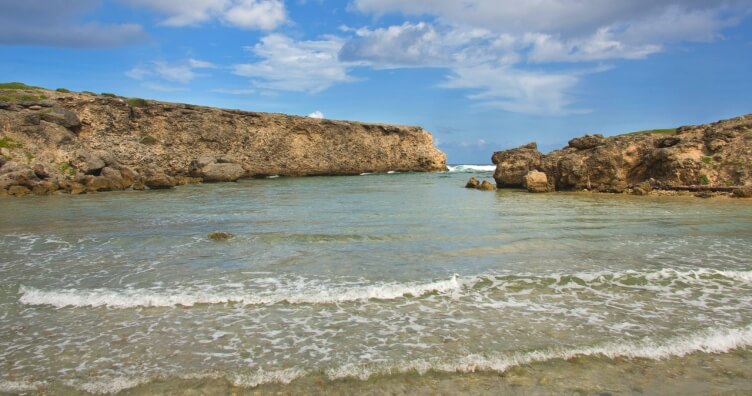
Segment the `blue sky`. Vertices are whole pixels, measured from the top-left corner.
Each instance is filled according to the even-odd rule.
[[[418,125],[432,132],[439,147],[447,153],[450,163],[489,163],[492,152],[536,140],[544,151],[562,147],[570,138],[587,133],[615,134],[628,131],[702,123],[752,113],[752,0],[533,0],[524,2],[505,0],[0,0],[0,79],[48,87],[116,93],[120,95],[259,111],[306,115],[317,113],[327,118]]]

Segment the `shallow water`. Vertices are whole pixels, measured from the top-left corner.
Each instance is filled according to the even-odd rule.
[[[461,188],[471,173],[456,172],[439,174],[401,174],[256,180],[223,184],[184,186],[173,191],[129,192],[0,200],[0,391],[113,392],[124,390],[145,394],[196,386],[217,390],[345,393],[355,385],[363,392],[488,393],[501,389],[534,392],[634,392],[645,366],[652,372],[683,370],[688,374],[640,388],[661,394],[681,385],[698,392],[752,391],[749,348],[752,344],[752,203],[742,200],[564,194],[533,195],[515,191],[483,192]],[[205,236],[215,230],[231,232],[236,237],[226,242],[212,242]],[[579,370],[585,381],[571,386],[557,379]],[[708,378],[720,380],[718,389],[708,385]]]

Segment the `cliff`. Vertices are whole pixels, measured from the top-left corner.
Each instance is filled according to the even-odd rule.
[[[24,195],[28,193],[45,194],[57,191],[78,193],[133,188],[165,188],[184,183],[206,181],[231,181],[246,177],[326,175],[354,175],[367,172],[406,171],[437,171],[445,169],[446,156],[434,147],[431,134],[418,127],[400,126],[317,119],[279,114],[259,113],[123,98],[105,94],[59,92],[18,85],[11,89],[0,89],[0,194]]]
[[[492,160],[497,167],[494,176],[498,187],[523,187],[534,193],[558,190],[591,190],[603,192],[644,194],[654,190],[673,190],[734,192],[738,197],[752,194],[752,114],[705,125],[679,127],[675,130],[665,130],[660,133],[640,133],[609,137],[598,135],[588,135],[570,140],[567,147],[544,155],[537,150],[537,145],[533,143],[514,149],[493,153]]]

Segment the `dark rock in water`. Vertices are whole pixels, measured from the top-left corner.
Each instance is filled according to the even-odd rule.
[[[581,137],[573,139],[568,142],[568,146],[574,148],[578,150],[584,150],[591,149],[603,144],[605,140],[604,136],[599,134],[592,135],[585,135]]]
[[[746,186],[738,188],[733,190],[732,194],[734,197],[741,198],[752,198],[752,185],[748,186]]]
[[[216,231],[208,234],[208,238],[211,240],[216,241],[225,241],[230,239],[234,237],[234,235],[228,232],[222,232]]]
[[[477,188],[482,191],[492,191],[496,189],[496,186],[492,185],[494,184],[487,181],[488,180],[483,180],[479,186]]]
[[[472,188],[476,189],[480,186],[480,182],[474,177],[471,177],[468,181],[465,186],[467,188]]]

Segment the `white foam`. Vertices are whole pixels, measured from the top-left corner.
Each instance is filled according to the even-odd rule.
[[[457,165],[451,166],[447,166],[449,173],[458,172],[493,172],[497,169],[495,165]]]
[[[22,381],[0,381],[0,392],[15,393],[28,392],[32,392],[37,391],[46,386],[47,384],[43,382],[37,381],[32,382]]]
[[[451,279],[425,283],[387,283],[348,287],[341,287],[326,285],[312,285],[301,292],[301,288],[287,289],[283,286],[275,291],[264,294],[250,294],[239,292],[236,287],[230,291],[219,291],[213,290],[203,291],[165,292],[148,289],[91,289],[87,290],[75,289],[43,290],[22,285],[19,290],[21,303],[28,305],[50,305],[58,308],[69,307],[101,307],[118,308],[192,306],[198,304],[238,303],[248,305],[269,305],[286,302],[293,304],[321,304],[360,301],[373,299],[380,300],[391,300],[409,296],[418,297],[431,293],[445,293],[461,289],[463,284],[455,274]]]
[[[306,371],[296,367],[286,369],[265,371],[266,370],[260,369],[254,373],[244,374],[234,374],[230,376],[230,380],[234,386],[245,387],[255,387],[264,384],[273,383],[288,384],[294,380],[303,376],[306,375]]]
[[[68,384],[84,391],[95,394],[112,394],[144,384],[150,381],[150,379],[146,377],[137,377],[133,378],[125,377],[119,377],[115,378],[108,378],[95,381],[92,381],[81,384],[76,384],[70,381]]]
[[[678,336],[659,342],[648,340],[629,342],[610,343],[599,346],[565,349],[553,349],[505,355],[488,356],[473,354],[454,359],[420,359],[398,363],[356,364],[346,365],[326,371],[327,376],[332,380],[350,377],[365,380],[374,375],[389,375],[397,373],[417,372],[422,375],[429,371],[462,373],[481,371],[503,372],[511,367],[559,359],[569,359],[581,356],[600,356],[612,359],[617,358],[640,358],[658,360],[674,357],[682,357],[696,352],[713,353],[724,353],[739,348],[752,346],[752,326],[736,329],[710,329],[685,336]]]

